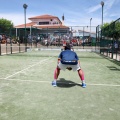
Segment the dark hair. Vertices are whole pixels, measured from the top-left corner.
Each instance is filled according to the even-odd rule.
[[[70,44],[66,44],[65,49],[66,50],[71,50],[71,48]]]

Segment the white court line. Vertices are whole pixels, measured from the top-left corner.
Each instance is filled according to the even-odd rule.
[[[12,79],[8,78],[10,79],[0,78],[0,80],[5,80],[12,81],[25,82],[39,83],[51,83],[51,81],[45,81],[47,80],[42,81],[30,80],[26,80],[16,79]],[[89,86],[100,86],[113,87],[120,87],[120,84],[116,85],[118,84],[114,85],[116,84],[92,84],[86,83],[88,87]],[[77,84],[81,85],[81,83],[69,83],[61,82],[57,82],[59,83],[72,84]]]
[[[86,85],[95,86],[105,86],[116,87],[120,87],[119,83],[118,85],[110,84],[88,84]]]
[[[19,74],[19,73],[24,71],[32,67],[42,63],[45,61],[46,61],[51,58],[48,58],[43,60],[39,62],[37,62],[37,63],[30,66],[26,68],[15,73],[9,76],[8,76],[5,78],[3,79],[7,79],[17,74]]]
[[[46,83],[51,83],[51,81],[42,81],[30,80],[25,80],[17,79],[13,79],[7,78],[9,79],[1,78],[0,79],[0,80],[4,80],[13,81],[26,82],[41,83],[42,82],[43,83],[48,82]]]

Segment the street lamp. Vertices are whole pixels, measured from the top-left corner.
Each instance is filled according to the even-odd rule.
[[[28,6],[29,5],[23,4],[24,11],[24,15],[25,25],[25,51],[27,51],[27,45],[26,32],[26,10]]]
[[[92,18],[90,18],[90,37],[91,35],[91,24]]]
[[[103,25],[103,9],[104,3],[105,2],[101,1],[102,11],[102,27]]]
[[[84,48],[84,25],[83,27],[83,50]]]

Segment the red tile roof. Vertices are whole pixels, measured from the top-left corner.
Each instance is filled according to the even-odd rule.
[[[26,23],[26,28],[30,28],[31,26],[36,27],[41,29],[48,28],[69,28],[69,27],[62,25],[62,23],[59,19],[58,17],[50,15],[40,15],[42,16],[37,16],[29,18],[27,18],[31,20],[34,19],[50,19],[57,18],[60,22],[61,24],[59,25],[36,25],[36,22],[34,22]],[[25,26],[25,24],[20,24],[22,25],[15,26],[15,28],[24,28]]]
[[[58,17],[56,16],[54,16],[46,14],[47,15],[42,15],[29,18],[28,17],[29,20],[36,19],[50,19],[57,18],[58,19],[60,23],[62,23]]]
[[[62,25],[51,25],[47,26],[36,26],[37,28],[42,28],[43,29],[48,28],[52,28],[52,29],[56,28],[60,29],[58,28],[67,28],[65,29],[69,28],[69,27]],[[35,26],[34,26],[34,27],[35,27]]]
[[[49,15],[45,14],[47,15],[42,15],[29,18],[27,19],[49,19],[54,18],[58,18],[58,17],[50,15]]]
[[[37,23],[31,22],[30,23],[26,23],[26,27],[30,28],[32,26],[36,24]],[[15,28],[24,28],[25,26],[25,24],[23,24],[15,26]]]
[[[32,22],[30,23],[26,23],[26,28],[35,27],[42,29],[49,28],[53,28],[51,29],[58,28],[67,28],[65,29],[69,28],[69,27],[62,25],[36,25],[36,23]],[[25,24],[20,25],[14,27],[16,28],[24,28],[25,26]]]

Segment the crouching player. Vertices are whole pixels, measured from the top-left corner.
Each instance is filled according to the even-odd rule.
[[[65,47],[65,50],[60,53],[58,59],[58,64],[54,72],[54,81],[53,79],[52,84],[55,88],[57,85],[57,79],[60,73],[60,70],[64,70],[65,72],[66,69],[76,71],[78,71],[78,74],[82,82],[82,87],[85,88],[86,86],[86,84],[84,78],[84,74],[80,66],[80,62],[78,57],[76,53],[73,51],[71,51],[71,48],[69,44],[68,43]]]

